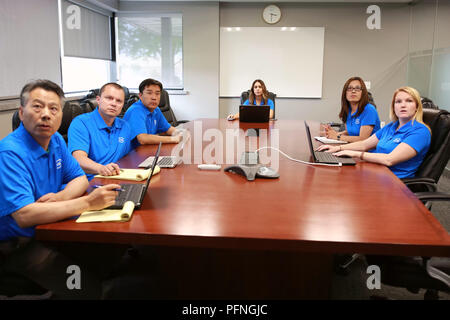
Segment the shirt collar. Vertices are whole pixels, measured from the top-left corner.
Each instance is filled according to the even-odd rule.
[[[54,134],[51,138],[48,147],[49,152],[43,149],[41,145],[36,141],[26,129],[22,122],[17,130],[19,135],[26,150],[29,150],[34,159],[38,159],[51,153],[59,147],[55,140]]]
[[[400,129],[396,130],[399,124],[399,120],[397,120],[394,125],[394,129],[398,132],[400,133],[404,132],[408,130],[412,127],[412,122],[413,120],[408,121],[405,125],[403,125]]]
[[[138,103],[138,105],[142,107],[146,112],[147,116],[149,114],[153,116],[155,113],[155,111],[158,107],[159,109],[159,106],[152,111],[151,111],[143,104],[141,100],[139,100]]]
[[[113,123],[111,127],[108,127],[107,125],[101,116],[99,112],[98,106],[93,112],[94,112],[93,116],[97,127],[100,129],[106,129],[110,128],[112,129],[116,128],[120,128],[122,127],[122,123],[121,125],[120,121],[115,121],[117,120],[117,116]]]

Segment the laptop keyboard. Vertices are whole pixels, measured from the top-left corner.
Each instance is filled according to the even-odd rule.
[[[173,166],[174,164],[174,158],[170,157],[161,157],[158,161],[157,165],[161,167],[166,166]]]
[[[115,204],[117,205],[121,205],[125,203],[129,198],[130,200],[130,195],[134,193],[135,192],[139,192],[142,188],[143,187],[139,184],[125,184],[120,186],[123,191],[120,191],[117,197],[116,196]]]
[[[338,157],[335,156],[328,152],[314,152],[316,157],[319,162],[328,163],[354,163],[354,161],[352,158]]]
[[[159,157],[157,164],[159,167],[164,168],[171,168],[175,167],[178,163],[180,159],[174,156],[161,156],[163,157]],[[147,167],[153,163],[154,157],[150,156],[137,166],[142,167]]]

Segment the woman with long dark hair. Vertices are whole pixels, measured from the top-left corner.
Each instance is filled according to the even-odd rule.
[[[270,106],[270,113],[269,118],[272,119],[274,115],[274,104],[273,100],[269,98],[269,94],[263,81],[259,79],[253,81],[250,92],[249,97],[244,103],[244,105],[266,105]],[[235,114],[230,114],[226,119],[231,120],[239,119],[239,112]]]
[[[341,110],[339,114],[340,119],[345,123],[345,130],[340,132],[335,131],[329,127],[325,129],[327,138],[349,142],[353,142],[363,140],[369,137],[380,129],[380,120],[376,108],[371,104],[369,102],[368,92],[364,82],[360,77],[352,77],[346,81],[342,91],[341,100]]]

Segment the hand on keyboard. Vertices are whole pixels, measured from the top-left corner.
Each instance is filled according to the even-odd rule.
[[[334,153],[337,152],[341,150],[341,148],[340,146],[336,146],[326,145],[326,144],[318,147],[315,151],[317,151],[322,152],[322,151]]]
[[[361,154],[361,151],[346,150],[342,150],[344,151],[340,151],[332,154],[339,157],[348,158],[352,157],[359,158]]]

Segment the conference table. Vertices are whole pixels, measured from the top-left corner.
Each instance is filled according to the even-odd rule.
[[[296,159],[312,162],[303,121],[293,120],[280,120],[262,124],[216,119],[199,119],[183,125],[190,133],[190,139],[178,145],[166,144],[161,147],[161,155],[180,154],[184,162],[172,169],[164,169],[152,179],[141,209],[135,211],[130,222],[75,223],[73,219],[37,227],[36,235],[39,240],[141,245],[151,249],[158,263],[154,271],[163,284],[160,294],[162,298],[239,299],[274,299],[329,298],[334,254],[355,253],[412,256],[450,256],[450,236],[431,213],[387,167],[357,160],[357,165],[335,167],[306,164],[290,160],[275,149],[260,149],[260,161],[278,170],[280,177],[276,179],[257,178],[250,182],[243,175],[223,171],[227,166],[237,163],[243,151],[254,151],[263,147],[273,147]],[[119,162],[121,168],[136,168],[138,164],[156,152],[157,145],[139,146]],[[199,163],[219,163],[223,168],[219,171],[198,170]],[[313,136],[318,136],[320,123],[308,120]],[[110,179],[93,179],[92,184],[116,183]],[[313,141],[315,148],[321,143]]]

